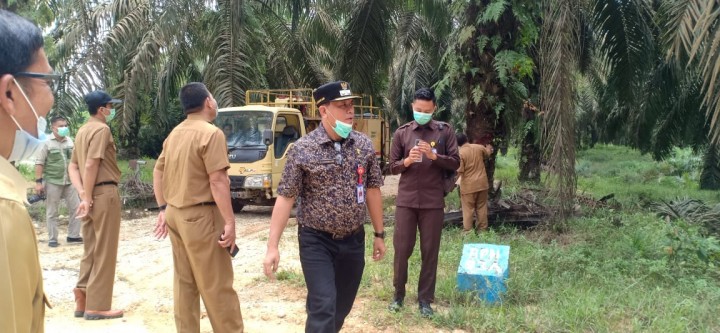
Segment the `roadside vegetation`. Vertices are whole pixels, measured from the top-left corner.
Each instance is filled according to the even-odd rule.
[[[463,236],[458,228],[448,227],[444,230],[439,260],[436,299],[437,313],[431,321],[421,318],[416,305],[416,291],[420,259],[417,246],[410,260],[409,286],[405,309],[396,315],[385,309],[392,298],[392,226],[387,227],[388,254],[379,265],[368,260],[359,296],[364,302],[363,318],[381,330],[388,328],[399,332],[416,331],[426,323],[443,330],[463,330],[471,332],[625,332],[632,331],[655,332],[717,332],[720,328],[717,309],[720,304],[720,249],[717,232],[695,221],[664,217],[658,204],[692,198],[711,208],[720,203],[720,193],[698,189],[697,181],[686,181],[696,175],[700,166],[685,168],[675,156],[695,158],[690,150],[677,149],[671,158],[658,163],[630,148],[600,145],[578,154],[578,192],[596,199],[614,192],[613,208],[582,209],[582,214],[568,219],[566,232],[559,233],[543,226],[521,231],[509,226],[493,227],[490,232],[478,235]],[[457,270],[464,243],[489,243],[510,245],[510,275],[507,293],[501,305],[484,304],[471,294],[456,290]],[[520,190],[524,185],[517,182],[516,151],[511,150],[508,155],[499,158],[496,179],[505,181],[505,194]],[[288,285],[303,288],[302,272],[284,272],[280,274]],[[392,200],[385,200],[386,214],[392,214]],[[456,197],[450,196],[449,206],[458,206]],[[720,220],[716,219],[711,224],[717,228]]]

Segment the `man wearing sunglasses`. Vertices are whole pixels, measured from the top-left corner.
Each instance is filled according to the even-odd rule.
[[[38,257],[37,241],[32,223],[24,204],[27,196],[27,182],[11,163],[30,159],[43,145],[45,138],[46,116],[54,102],[52,87],[47,84],[57,77],[53,74],[43,47],[43,38],[40,29],[27,20],[0,8],[0,301],[0,332],[44,332],[44,295],[41,269]]]
[[[278,244],[289,217],[293,204],[298,201],[298,230],[300,260],[308,291],[306,303],[307,315],[305,332],[339,332],[354,303],[364,268],[366,206],[371,219],[374,232],[372,258],[377,261],[383,258],[385,250],[380,187],[382,183],[381,172],[371,140],[363,134],[352,129],[354,115],[353,100],[360,97],[352,95],[348,82],[339,81],[325,84],[312,92],[322,120],[321,125],[315,130],[299,139],[288,151],[288,158],[278,188],[278,197],[272,215],[264,268],[266,276],[273,279],[279,263]]]

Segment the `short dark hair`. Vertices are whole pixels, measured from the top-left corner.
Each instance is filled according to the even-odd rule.
[[[114,99],[106,92],[102,90],[96,90],[85,95],[84,99],[88,107],[90,115],[96,115],[100,107],[107,107],[108,105],[117,104],[123,101],[119,99]]]
[[[13,74],[23,71],[32,64],[35,59],[37,51],[43,47],[44,43],[41,30],[38,27],[28,20],[11,12],[0,9],[0,75]]]
[[[108,104],[111,104],[109,103],[107,103],[102,105],[91,107],[89,107],[88,110],[89,114],[93,116],[96,115],[99,110],[100,107],[107,107]]]
[[[463,133],[456,133],[456,137],[457,145],[460,146],[461,146],[467,143],[468,141],[468,140],[467,136]]]
[[[59,121],[66,121],[68,120],[64,117],[59,115],[55,116],[54,115],[51,119],[51,124],[55,125],[54,124]]]
[[[187,114],[196,112],[200,110],[203,104],[210,94],[207,88],[203,83],[199,82],[192,82],[187,84],[181,88],[179,97],[184,111]]]
[[[421,100],[432,101],[434,105],[435,103],[436,105],[436,98],[434,93],[431,89],[427,88],[424,87],[419,89],[415,92],[413,101],[417,100]]]

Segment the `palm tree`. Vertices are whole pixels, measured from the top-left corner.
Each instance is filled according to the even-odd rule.
[[[422,87],[431,87],[442,78],[441,69],[442,56],[447,45],[447,38],[452,30],[451,14],[444,1],[418,1],[396,9],[394,14],[395,28],[393,32],[392,51],[392,63],[390,67],[386,93],[387,104],[386,111],[393,125],[399,125],[413,119],[410,105],[415,91]],[[452,110],[450,94],[441,94],[439,104],[441,110],[437,113],[453,114]],[[460,124],[452,123],[456,127]],[[454,114],[463,114],[458,111]]]
[[[536,70],[536,65],[531,54],[539,35],[539,8],[537,2],[520,0],[506,1],[472,0],[467,2],[453,2],[453,11],[458,25],[450,38],[451,44],[444,56],[446,73],[444,79],[437,84],[441,91],[447,89],[458,92],[466,102],[464,113],[467,134],[471,142],[492,143],[497,146],[506,144],[512,124],[517,122],[523,102],[529,97],[529,85]],[[486,165],[489,181],[493,184],[495,159],[495,153]]]
[[[703,103],[707,108],[707,115],[710,121],[711,139],[715,145],[720,143],[720,103],[720,83],[717,78],[720,74],[720,53],[718,49],[720,45],[720,18],[717,14],[720,4],[713,0],[696,0],[674,1],[664,1],[664,10],[668,18],[664,26],[664,34],[669,45],[667,53],[668,57],[688,66],[696,67],[701,74],[702,82]]]
[[[675,145],[690,145],[699,150],[705,150],[709,142],[707,134],[710,130],[704,110],[702,92],[702,75],[696,66],[684,66],[688,58],[667,56],[675,52],[670,36],[676,36],[678,2],[672,1],[655,2],[640,0],[617,1],[611,0],[597,0],[588,10],[595,19],[587,24],[595,37],[592,41],[595,55],[583,72],[589,77],[597,97],[598,112],[596,122],[602,126],[601,140],[625,144],[638,148],[644,153],[652,153],[656,160],[666,158]]]

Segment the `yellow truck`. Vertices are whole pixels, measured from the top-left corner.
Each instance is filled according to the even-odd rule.
[[[285,165],[288,150],[296,140],[320,126],[321,119],[310,89],[278,89],[274,90],[246,90],[246,105],[241,107],[220,108],[215,124],[224,131],[227,140],[230,169],[228,170],[233,208],[237,213],[246,205],[255,205],[264,206],[273,205],[277,196],[277,187]],[[389,126],[379,108],[373,105],[372,97],[361,94],[362,98],[356,102],[355,109],[354,129],[367,135],[372,140],[381,168],[386,164],[389,153],[390,137]]]

